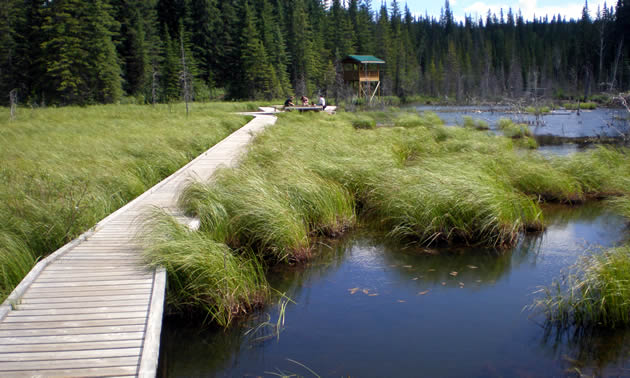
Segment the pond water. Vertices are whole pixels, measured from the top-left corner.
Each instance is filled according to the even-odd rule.
[[[257,332],[246,332],[266,321],[276,324],[280,306],[276,303],[228,330],[204,329],[197,323],[166,319],[163,332],[162,373],[168,377],[213,376],[267,376],[288,375],[307,376],[404,377],[498,377],[563,376],[573,371],[609,375],[630,375],[630,332],[557,333],[542,327],[542,318],[522,309],[536,297],[532,293],[541,285],[547,285],[584,253],[598,253],[601,249],[622,243],[628,234],[628,227],[622,218],[607,211],[600,204],[592,203],[576,207],[555,206],[544,209],[549,228],[545,232],[525,235],[515,248],[506,251],[478,248],[451,248],[427,249],[399,244],[358,231],[319,249],[317,257],[304,266],[280,269],[269,276],[272,286],[294,300],[286,306],[284,326],[277,335],[272,327],[260,327]]]
[[[579,138],[603,136],[608,137],[619,137],[622,133],[627,134],[630,130],[630,124],[627,111],[623,109],[616,109],[600,108],[593,110],[581,110],[579,114],[575,111],[558,110],[538,117],[532,114],[520,113],[514,113],[510,107],[501,106],[417,106],[418,111],[433,111],[449,125],[463,125],[463,116],[469,116],[475,119],[482,119],[488,122],[491,129],[496,130],[498,120],[502,118],[509,118],[517,122],[529,124],[533,133],[538,136],[547,135],[568,138]]]

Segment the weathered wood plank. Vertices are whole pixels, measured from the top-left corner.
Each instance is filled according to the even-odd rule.
[[[2,363],[19,362],[26,362],[41,361],[52,362],[64,360],[73,360],[65,362],[71,367],[74,360],[86,358],[100,358],[98,359],[117,357],[130,357],[139,356],[142,349],[137,347],[135,348],[122,348],[106,349],[71,351],[57,351],[35,352],[4,353],[0,354],[0,366]]]
[[[81,351],[90,350],[95,351],[104,349],[127,348],[142,348],[142,336],[137,339],[107,340],[102,340],[91,342],[66,342],[38,344],[37,343],[23,344],[0,344],[0,357],[4,354],[17,353],[51,352],[60,351]],[[105,356],[97,356],[101,357]]]
[[[66,376],[73,377],[114,377],[135,376],[137,370],[137,366],[132,365],[130,366],[104,367],[100,368],[88,368],[66,369],[49,369],[27,370],[7,372],[5,370],[2,374],[3,378],[7,378],[40,377],[47,377],[51,376],[58,377]]]
[[[110,285],[102,285],[104,286],[93,285],[82,287],[51,288],[39,287],[33,288],[26,293],[33,296],[36,293],[42,295],[62,294],[59,296],[67,296],[68,293],[77,293],[77,296],[81,296],[92,295],[86,293],[102,294],[107,291],[116,292],[121,292],[130,291],[135,289],[146,290],[151,288],[151,284],[135,284],[124,286]]]
[[[124,332],[122,333],[111,333],[89,334],[64,335],[46,336],[25,336],[3,337],[0,341],[0,345],[9,345],[38,344],[55,344],[70,343],[74,344],[81,343],[89,343],[129,340],[143,340],[144,332]]]
[[[74,359],[70,365],[67,360],[49,361],[26,361],[0,362],[0,371],[24,371],[38,369],[51,370],[55,368],[60,368],[67,369],[68,367],[79,368],[113,367],[132,366],[137,366],[138,362],[138,357],[113,357],[111,358],[98,358]]]
[[[117,301],[148,300],[148,295],[145,295],[145,290],[141,290],[134,294],[123,294],[107,293],[96,296],[90,296],[80,297],[76,296],[66,297],[28,297],[24,298],[16,305],[20,306],[26,304],[47,304],[52,303],[56,304],[69,303],[77,303],[99,301]]]
[[[38,336],[52,336],[75,335],[83,335],[109,333],[132,332],[144,332],[145,327],[144,322],[140,324],[128,325],[104,326],[61,328],[25,329],[11,330],[0,330],[0,337],[18,337],[27,336],[31,337]]]
[[[16,305],[16,310],[22,311],[27,310],[36,310],[41,309],[41,310],[64,309],[84,309],[93,311],[103,307],[111,307],[140,306],[149,307],[149,300],[146,298],[139,298],[141,299],[129,300],[110,300],[102,301],[80,302],[42,303],[31,304],[27,303],[21,303]]]
[[[99,307],[85,308],[85,306],[78,308],[60,308],[54,309],[50,308],[46,309],[26,309],[21,306],[18,307],[18,311],[13,311],[14,314],[19,314],[19,316],[35,316],[56,315],[66,315],[89,314],[96,312],[103,313],[148,311],[148,305],[145,306],[133,306]],[[7,316],[18,316],[10,314]]]
[[[7,323],[3,321],[0,325],[0,330],[38,329],[45,328],[56,328],[87,327],[102,326],[125,325],[145,324],[145,317],[134,317],[136,318],[112,319],[90,320],[57,321],[33,322]]]
[[[68,288],[79,287],[83,289],[88,287],[111,286],[117,287],[124,286],[142,284],[151,284],[153,280],[151,277],[146,279],[137,279],[130,277],[126,279],[114,280],[75,280],[67,282],[36,282],[31,285],[32,288]]]
[[[147,316],[147,311],[124,312],[104,313],[79,314],[67,315],[58,315],[36,316],[21,315],[19,311],[12,311],[4,320],[3,324],[19,323],[36,322],[64,322],[69,321],[90,320],[113,319],[142,318]]]

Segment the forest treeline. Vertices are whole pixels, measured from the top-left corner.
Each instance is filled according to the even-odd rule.
[[[339,61],[348,54],[374,55],[387,61],[382,81],[383,94],[403,97],[419,94],[451,98],[460,101],[529,95],[562,96],[588,95],[595,92],[630,89],[630,0],[621,0],[597,10],[589,10],[586,2],[581,19],[568,20],[561,15],[547,16],[529,21],[510,9],[476,19],[470,16],[456,22],[447,0],[439,17],[414,17],[408,8],[395,0],[373,9],[369,0],[334,0],[328,8],[319,0],[0,0],[0,83],[1,103],[8,104],[10,91],[16,94],[19,102],[35,105],[109,103],[132,99],[138,102],[168,102],[182,99],[203,100],[214,98],[277,98],[293,93],[312,95],[320,92],[332,97],[349,93],[344,88]]]

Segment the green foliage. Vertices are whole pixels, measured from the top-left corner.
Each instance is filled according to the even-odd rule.
[[[170,102],[181,99],[182,67],[178,67],[178,41],[183,39],[196,100],[208,98],[208,89],[223,88],[229,98],[270,98],[295,92],[311,96],[323,91],[329,98],[349,100],[351,93],[343,79],[341,60],[348,54],[374,55],[388,62],[380,71],[381,85],[386,104],[411,103],[466,103],[522,96],[526,93],[555,97],[563,101],[589,98],[601,103],[605,98],[590,96],[593,91],[613,93],[629,89],[630,77],[623,74],[623,57],[629,55],[630,45],[607,37],[625,35],[623,17],[628,11],[624,1],[615,9],[606,9],[593,20],[586,9],[580,21],[551,18],[532,21],[510,14],[506,23],[489,13],[485,20],[468,18],[463,24],[455,22],[448,4],[438,23],[433,15],[414,17],[411,9],[396,1],[373,10],[371,1],[332,1],[327,8],[320,0],[210,0],[162,1],[108,0],[80,1],[76,0],[32,1],[5,0],[0,11],[0,92],[18,89],[21,102],[44,104],[81,104],[116,102],[122,96],[143,96],[152,101]],[[547,110],[543,107],[527,111],[542,115]]]

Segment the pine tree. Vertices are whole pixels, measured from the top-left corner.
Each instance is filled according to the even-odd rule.
[[[241,59],[243,68],[242,89],[242,97],[254,99],[258,97],[272,98],[274,94],[274,90],[277,83],[277,79],[273,68],[270,64],[265,48],[262,41],[258,36],[259,34],[256,28],[256,20],[246,0],[243,7],[243,17],[244,21],[243,30],[241,38],[242,48],[241,47],[242,55]]]

